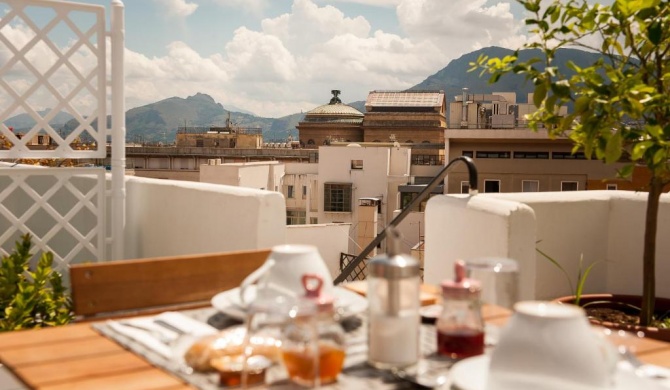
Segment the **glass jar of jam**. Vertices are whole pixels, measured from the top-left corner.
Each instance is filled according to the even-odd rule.
[[[447,356],[451,358],[458,359],[484,354],[484,325],[481,313],[481,287],[478,281],[466,278],[465,263],[460,259],[455,265],[455,281],[448,280],[441,283],[443,302],[443,308],[440,316],[436,324],[437,332],[437,348],[440,355]]]
[[[345,354],[344,343],[344,331],[339,322],[335,311],[332,298],[320,293],[324,280],[318,275],[307,274],[303,276],[302,281],[306,291],[305,297],[291,314],[293,320],[285,327],[283,334],[281,352],[282,361],[292,382],[304,386],[315,386],[334,382],[341,371],[344,363]]]

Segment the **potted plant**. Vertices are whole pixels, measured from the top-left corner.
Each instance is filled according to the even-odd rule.
[[[665,185],[670,183],[670,168],[668,164],[670,149],[670,47],[670,7],[659,1],[629,1],[617,0],[611,5],[590,4],[585,0],[573,0],[548,2],[539,0],[517,0],[532,15],[525,20],[533,36],[522,48],[539,49],[540,57],[521,62],[516,54],[500,59],[481,56],[470,70],[480,69],[483,74],[489,73],[492,84],[508,73],[523,74],[534,86],[533,102],[538,110],[527,117],[533,131],[544,125],[551,137],[567,136],[575,143],[573,151],[582,150],[588,158],[596,158],[609,163],[624,161],[629,162],[619,173],[622,177],[631,176],[635,164],[644,164],[650,172],[645,220],[643,263],[643,288],[640,319],[640,325],[650,325],[654,313],[657,218],[660,196]],[[554,62],[556,51],[565,47],[576,47],[600,53],[602,57],[588,67],[582,68],[568,62],[571,74],[561,74]],[[573,104],[574,110],[566,116],[559,115],[558,108],[569,103]]]
[[[536,248],[538,253],[553,264],[564,275],[572,295],[562,296],[553,300],[557,302],[581,306],[585,311],[591,323],[608,327],[636,332],[642,329],[648,337],[670,342],[670,299],[655,298],[655,309],[662,314],[656,317],[651,326],[640,326],[639,321],[641,306],[641,297],[633,295],[611,294],[585,294],[584,290],[590,271],[602,261],[592,262],[585,268],[583,256],[580,256],[579,267],[575,285],[565,268],[555,259],[540,249]]]
[[[53,257],[51,252],[43,253],[39,259],[34,271],[30,271],[30,261],[33,256],[30,252],[32,243],[30,234],[24,234],[16,244],[15,250],[7,256],[2,258],[0,266],[0,325],[0,331],[6,331],[62,325],[70,322],[73,318],[71,307],[71,300],[63,285],[61,275],[52,269]]]

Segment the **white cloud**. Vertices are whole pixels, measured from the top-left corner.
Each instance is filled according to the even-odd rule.
[[[316,0],[317,2],[322,3],[328,2],[331,3],[354,3],[375,6],[382,7],[393,8],[399,4],[403,0]]]
[[[494,45],[517,49],[526,40],[523,22],[514,19],[509,2],[500,1],[489,6],[487,0],[403,0],[397,10],[398,18],[403,29],[413,38],[428,40],[448,51],[451,58],[480,48]]]
[[[214,2],[221,6],[226,8],[230,8],[239,9],[246,12],[257,15],[262,15],[263,10],[265,10],[268,6],[268,0],[214,0]],[[278,1],[276,0],[269,0],[272,1]]]
[[[264,33],[276,36],[293,52],[308,53],[317,49],[319,45],[340,34],[350,34],[364,39],[369,35],[371,27],[367,20],[362,17],[351,18],[345,17],[341,11],[331,6],[319,7],[310,0],[294,0],[290,14],[285,14],[273,19],[264,19],[261,24]]]
[[[175,17],[186,17],[192,14],[198,8],[198,4],[194,3],[190,3],[185,0],[153,0],[160,6],[162,6],[168,16]]]
[[[219,53],[204,57],[183,41],[169,43],[166,56],[151,57],[126,49],[126,106],[130,108],[175,96],[184,97],[200,92],[211,95],[216,101],[246,109],[267,117],[276,117],[307,110],[329,102],[331,89],[342,89],[341,99],[346,102],[366,99],[368,92],[377,89],[403,89],[415,85],[447,65],[450,60],[478,48],[491,45],[516,47],[525,39],[521,33],[521,24],[512,17],[508,3],[502,2],[490,5],[484,0],[398,0],[397,14],[405,35],[401,36],[379,30],[373,31],[369,21],[361,16],[349,17],[332,5],[318,6],[315,0],[293,0],[290,12],[260,21],[260,29],[239,27],[229,41],[218,43],[224,49]],[[209,0],[230,6],[253,5],[259,7],[266,5],[265,1]],[[195,11],[196,3],[183,0],[163,0],[178,11],[180,4],[194,9],[183,9],[181,15]],[[35,62],[49,67],[53,60],[44,49],[35,56]],[[29,39],[12,29],[10,42],[23,42]],[[91,61],[81,54],[76,61]],[[0,61],[8,55],[0,49]],[[356,0],[371,2],[376,0]],[[61,83],[67,85],[63,77]]]

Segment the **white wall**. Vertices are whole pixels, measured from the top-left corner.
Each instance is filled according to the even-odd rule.
[[[350,224],[317,224],[313,225],[297,225],[287,226],[286,233],[286,243],[293,244],[303,244],[316,245],[330,272],[334,280],[339,274],[339,265],[340,253],[347,253],[348,248]]]
[[[425,225],[424,282],[437,284],[446,279],[453,279],[454,262],[459,259],[466,260],[479,257],[505,257],[517,260],[520,268],[520,283],[519,298],[530,299],[536,296],[535,285],[535,257],[534,248],[536,227],[534,213],[532,209],[524,204],[480,195],[475,196],[461,195],[441,195],[430,198],[425,209]]]
[[[321,146],[319,150],[318,178],[319,182],[318,204],[319,210],[319,222],[323,223],[338,222],[348,222],[352,223],[351,237],[357,237],[356,223],[358,219],[357,209],[358,199],[366,197],[382,197],[382,213],[379,217],[381,230],[390,220],[391,216],[387,209],[389,201],[395,209],[396,201],[396,193],[389,193],[389,180],[399,180],[409,174],[409,148],[405,147],[373,146]],[[325,212],[323,207],[324,197],[323,191],[324,183],[352,183],[352,213],[337,213]],[[363,160],[363,169],[351,169],[351,160]],[[361,251],[350,243],[349,253],[356,254]],[[403,178],[402,183],[407,182]],[[407,169],[403,173],[402,169]]]
[[[578,191],[570,192],[483,194],[472,197],[451,195],[431,198],[426,211],[426,265],[428,281],[435,282],[445,276],[451,276],[451,265],[455,259],[483,256],[501,256],[514,258],[520,262],[523,289],[535,291],[530,298],[549,299],[571,293],[566,280],[560,270],[535,251],[536,246],[562,264],[575,285],[580,266],[580,256],[584,257],[583,269],[593,262],[597,262],[587,280],[584,292],[605,292],[627,294],[642,294],[642,255],[646,194],[627,191]],[[670,239],[670,195],[664,194],[659,212],[659,229],[657,239],[657,296],[670,298],[670,284],[665,283],[665,276],[670,274]],[[450,263],[445,270],[441,264]]]
[[[286,239],[285,212],[285,203],[282,195],[274,192],[204,183],[161,180],[126,176],[127,197],[126,236],[125,258],[136,258],[265,248],[284,243]]]
[[[280,187],[281,179],[284,175],[283,165],[279,165],[277,161],[269,161],[265,162],[231,163],[216,165],[200,165],[200,182],[226,185],[275,191],[275,186]]]

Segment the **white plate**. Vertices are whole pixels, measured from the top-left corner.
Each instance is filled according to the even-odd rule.
[[[486,390],[489,371],[490,356],[486,355],[481,355],[474,357],[465,359],[455,364],[450,371],[450,375],[453,385],[460,390]],[[613,387],[608,387],[607,390],[620,390],[643,389],[647,390],[658,389],[665,389],[660,384],[649,379],[636,376],[633,372],[620,366],[616,373],[615,384]],[[585,386],[577,387],[572,383],[568,383],[557,378],[545,377],[537,377],[537,382],[532,380],[522,384],[516,383],[508,390],[543,389],[564,389],[569,388],[575,390],[604,390],[597,387]],[[497,389],[503,389],[503,387],[497,387]]]
[[[367,299],[356,293],[342,287],[335,286],[333,289],[333,295],[335,299],[335,307],[342,310],[342,315],[346,317],[361,313],[367,309],[368,305]],[[211,300],[212,306],[221,312],[231,317],[242,320],[246,318],[246,309],[240,305],[239,292],[239,287],[216,294]],[[256,294],[255,285],[250,285],[245,292],[247,301],[252,301]]]

